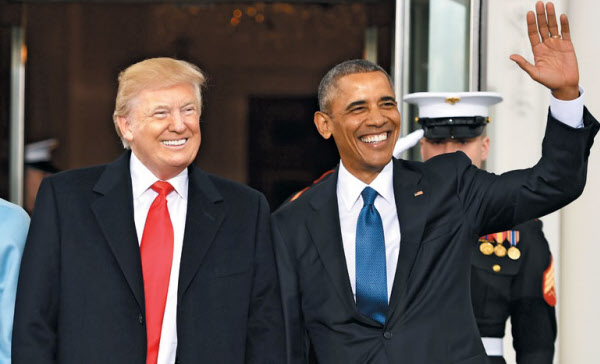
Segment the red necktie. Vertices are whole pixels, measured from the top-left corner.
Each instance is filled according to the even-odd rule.
[[[167,182],[159,181],[150,186],[158,194],[149,209],[146,220],[140,248],[144,283],[146,324],[147,332],[147,357],[146,364],[156,364],[157,360],[163,319],[169,283],[173,253],[173,228],[168,210],[166,197],[174,188]]]

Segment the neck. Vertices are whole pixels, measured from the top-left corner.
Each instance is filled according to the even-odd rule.
[[[380,168],[375,169],[358,169],[347,166],[342,159],[342,164],[347,171],[359,180],[364,183],[368,185],[379,175],[385,166],[385,165]]]

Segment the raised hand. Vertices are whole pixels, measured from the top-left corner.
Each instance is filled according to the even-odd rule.
[[[576,56],[573,45],[571,41],[569,24],[567,16],[563,13],[560,17],[561,32],[559,33],[554,4],[548,1],[545,8],[543,2],[539,1],[536,5],[536,13],[529,11],[526,15],[528,34],[534,57],[534,64],[527,62],[522,56],[514,54],[510,56],[511,60],[515,61],[532,79],[549,88],[557,99],[570,100],[577,98],[579,94],[578,86],[579,82],[579,75]]]

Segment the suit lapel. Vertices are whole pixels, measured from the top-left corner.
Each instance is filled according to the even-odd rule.
[[[407,168],[405,161],[399,160],[394,160],[394,193],[401,233],[400,251],[391,296],[387,320],[390,321],[394,314],[400,314],[402,310],[398,312],[398,307],[404,305],[406,300],[405,293],[407,282],[415,260],[420,244],[425,222],[425,213],[429,198],[429,193],[427,184],[421,181],[421,174],[411,169]]]
[[[189,168],[189,186],[186,221],[181,260],[178,288],[178,299],[180,300],[192,280],[209,248],[213,241],[225,215],[225,205],[222,197],[212,182],[204,172],[191,165]]]
[[[130,152],[127,152],[114,162],[108,165],[94,187],[94,192],[100,194],[97,200],[92,203],[92,209],[99,225],[109,245],[142,312],[145,311],[141,262],[138,240],[134,222],[132,189],[129,168]]]
[[[314,212],[307,220],[307,226],[324,266],[332,281],[342,301],[353,314],[355,318],[367,324],[376,325],[380,325],[375,321],[357,312],[348,273],[348,270],[344,251],[340,225],[338,207],[336,187],[337,187],[338,169],[330,178],[322,182],[322,186],[312,197],[310,203]]]

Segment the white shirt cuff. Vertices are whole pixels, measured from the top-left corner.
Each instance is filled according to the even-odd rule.
[[[550,113],[554,118],[563,123],[574,128],[582,128],[584,125],[583,120],[584,98],[584,89],[579,85],[579,90],[580,96],[573,100],[567,101],[556,99],[551,93],[550,100]]]

